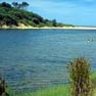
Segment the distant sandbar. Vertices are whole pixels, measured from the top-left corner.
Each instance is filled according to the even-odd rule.
[[[34,27],[29,25],[27,26],[23,25],[25,24],[21,24],[18,26],[10,26],[4,25],[1,27],[0,28],[1,29],[64,29],[68,30],[66,29],[70,30],[68,29],[73,30],[71,29],[76,30],[96,30],[96,27],[83,27],[79,26],[78,28],[78,26],[72,27],[70,26],[66,27],[68,26],[60,27],[47,27],[49,26],[41,27]]]

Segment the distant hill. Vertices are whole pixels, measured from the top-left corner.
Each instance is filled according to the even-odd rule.
[[[0,27],[4,26],[2,25],[11,26],[9,27],[14,26],[20,26],[18,25],[22,24],[26,26],[30,26],[28,25],[35,27],[45,27],[43,26],[52,27],[57,27],[70,26],[74,26],[70,24],[65,24],[59,23],[54,19],[55,20],[51,20],[45,19],[39,15],[35,13],[31,12],[25,10],[24,5],[23,8],[21,8],[15,5],[18,4],[14,2],[13,5],[5,2],[1,2],[3,3],[0,3]],[[26,7],[26,4],[25,5]]]

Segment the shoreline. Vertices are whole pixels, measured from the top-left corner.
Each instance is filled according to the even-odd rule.
[[[17,26],[9,26],[3,25],[5,26],[0,27],[0,30],[5,29],[14,29],[12,30],[17,29],[31,29],[38,30],[42,29],[41,30],[45,29],[48,30],[53,29],[56,30],[54,29],[58,30],[56,29],[69,30],[96,30],[96,27],[86,27],[80,26],[70,27],[72,26],[66,27],[67,26],[61,27],[47,27],[49,26],[41,27],[36,27],[30,26],[26,26],[22,24],[23,25]]]

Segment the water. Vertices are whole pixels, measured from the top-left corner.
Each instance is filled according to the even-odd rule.
[[[95,65],[96,59],[96,31],[81,30],[0,30],[0,71],[3,75],[6,80],[8,85],[14,90],[20,91],[21,90],[30,90],[32,91],[40,89],[38,88],[43,88],[59,84],[68,83],[68,74],[67,66],[70,61],[71,60],[77,57],[81,57],[82,56],[88,58],[91,63],[92,69],[95,70],[96,70],[96,63]]]

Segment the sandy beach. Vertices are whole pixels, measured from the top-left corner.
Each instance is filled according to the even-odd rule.
[[[31,25],[26,26],[23,24],[19,24],[19,26],[10,26],[4,25],[1,27],[0,28],[1,29],[64,29],[68,30],[66,29],[71,30],[96,30],[96,27],[86,27],[84,26],[85,27],[81,26],[69,27],[70,26],[66,27],[67,26],[61,27],[47,27],[49,26],[41,27],[37,27],[29,26]]]

